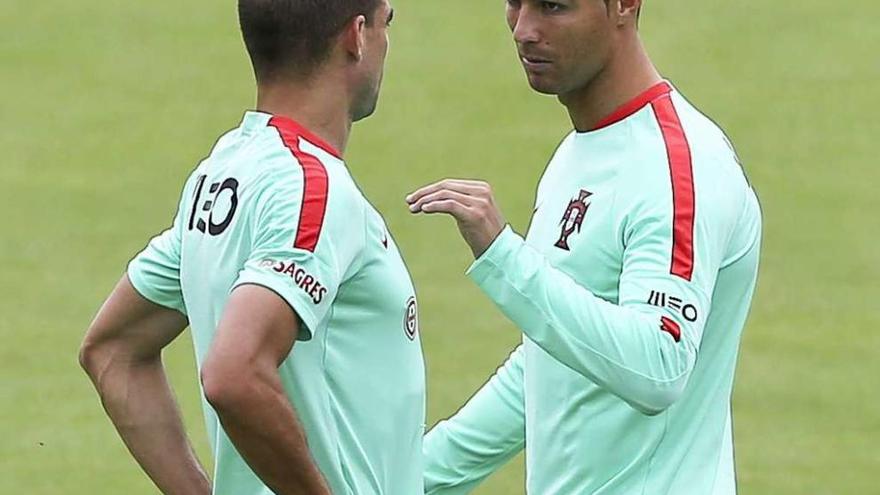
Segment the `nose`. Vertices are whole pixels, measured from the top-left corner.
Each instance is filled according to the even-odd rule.
[[[537,24],[535,21],[535,17],[530,11],[531,9],[524,4],[511,16],[511,25],[514,39],[517,44],[531,44],[536,43],[540,40],[540,36]]]

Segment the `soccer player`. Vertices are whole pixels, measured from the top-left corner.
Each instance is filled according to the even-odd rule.
[[[526,445],[527,491],[533,495],[662,494],[728,495],[736,492],[731,419],[731,393],[740,337],[755,287],[761,237],[761,215],[758,202],[723,132],[658,75],[644,49],[636,29],[641,0],[507,0],[507,18],[530,85],[540,93],[556,95],[569,112],[574,129],[559,146],[538,186],[536,208],[526,240],[506,226],[487,183],[449,179],[420,189],[407,198],[412,212],[453,215],[476,258],[468,275],[524,333],[522,346],[454,417],[437,425],[425,438],[427,494],[465,494]]]
[[[95,383],[106,410],[131,452],[163,494],[210,494],[213,487],[190,446],[161,362],[161,351],[190,324],[204,396],[204,412],[214,458],[213,493],[220,495],[357,494],[411,495],[423,488],[424,367],[417,321],[417,303],[409,274],[380,214],[372,208],[353,181],[342,158],[352,123],[370,115],[376,106],[388,44],[387,30],[393,14],[387,0],[239,0],[240,23],[258,83],[257,111],[246,112],[241,125],[223,136],[186,182],[172,228],[154,239],[134,260],[90,327],[81,351],[81,361]]]

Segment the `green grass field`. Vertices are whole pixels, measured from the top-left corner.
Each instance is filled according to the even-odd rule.
[[[221,132],[235,126],[254,98],[249,67],[238,35],[234,1],[132,2],[6,0],[0,3],[0,150],[0,275],[0,494],[61,495],[157,493],[118,441],[76,359],[78,344],[95,310],[147,238],[169,224],[183,180]],[[874,0],[857,0],[840,6],[817,0],[795,2],[648,0],[642,21],[643,35],[661,71],[731,134],[765,209],[765,245],[759,291],[743,345],[734,402],[738,468],[741,494],[880,494],[876,479],[880,464],[880,249],[880,193],[876,146],[880,130],[879,5]],[[402,197],[415,187],[443,176],[479,177],[490,181],[509,220],[521,231],[526,226],[539,173],[570,124],[557,101],[530,93],[516,59],[503,18],[503,2],[398,0],[385,88],[377,116],[357,126],[347,158],[352,172],[389,223],[407,259],[420,294],[423,340],[428,364],[429,424],[455,411],[505,357],[520,335],[462,275],[470,256],[449,218],[410,218]],[[191,344],[182,337],[165,358],[199,453],[209,463],[199,407]],[[485,484],[477,493],[503,495],[524,493],[520,458]]]

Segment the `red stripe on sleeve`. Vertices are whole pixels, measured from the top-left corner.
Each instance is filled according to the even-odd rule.
[[[273,117],[268,124],[278,130],[283,142],[303,169],[303,197],[298,227],[294,244],[295,248],[314,252],[319,241],[326,213],[329,184],[328,175],[325,167],[318,158],[301,150],[299,143],[301,135],[294,129]]]
[[[680,120],[669,94],[651,102],[666,145],[671,177],[674,215],[673,224],[673,240],[672,257],[670,273],[691,282],[694,269],[694,243],[695,197],[691,151]]]
[[[670,334],[676,342],[680,342],[681,334],[681,329],[679,325],[675,321],[663,316],[661,319],[661,331],[665,332]]]

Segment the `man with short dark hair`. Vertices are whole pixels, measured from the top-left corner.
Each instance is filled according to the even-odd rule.
[[[186,182],[172,228],[152,240],[134,259],[90,327],[81,350],[81,362],[96,385],[106,410],[131,452],[164,494],[201,495],[212,493],[211,483],[191,449],[161,362],[161,351],[190,324],[200,372],[206,423],[215,460],[212,492],[219,495],[307,494],[410,495],[422,491],[421,443],[424,423],[424,372],[415,293],[409,274],[380,214],[364,199],[342,159],[352,123],[373,114],[377,102],[388,45],[387,29],[393,14],[387,0],[239,0],[240,24],[257,80],[257,111],[247,112],[240,126],[223,136]]]
[[[755,286],[761,239],[761,214],[758,202],[724,133],[683,98],[654,68],[637,33],[637,19],[642,0],[507,0],[507,18],[530,85],[540,93],[556,95],[569,112],[574,129],[560,145],[538,185],[535,212],[525,240],[506,226],[487,183],[449,179],[423,188],[406,198],[413,212],[453,215],[476,260],[467,273],[523,332],[523,343],[490,381],[452,419],[440,423],[426,436],[426,494],[465,494],[525,446],[528,490],[533,495],[681,495],[731,495],[736,493],[730,401],[739,342]]]

